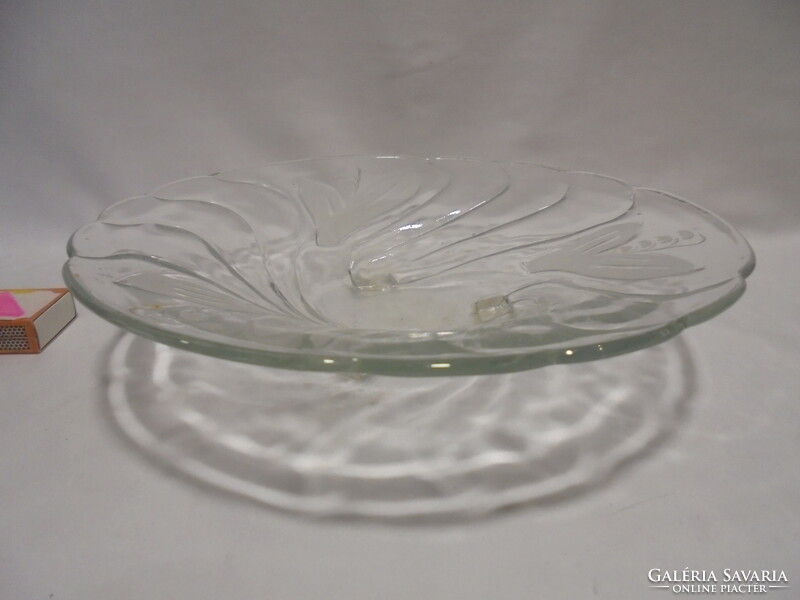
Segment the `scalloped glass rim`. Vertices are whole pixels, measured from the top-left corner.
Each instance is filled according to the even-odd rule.
[[[595,336],[588,344],[573,338],[538,346],[509,346],[507,350],[494,348],[488,353],[473,353],[468,351],[418,352],[419,344],[414,335],[418,332],[386,331],[395,336],[389,352],[376,353],[372,345],[366,352],[356,343],[351,350],[324,346],[288,348],[271,347],[266,343],[239,343],[235,338],[228,341],[202,331],[176,331],[147,321],[126,307],[105,301],[93,292],[95,284],[76,273],[73,262],[79,255],[75,240],[94,223],[83,227],[74,233],[68,244],[69,260],[64,264],[63,274],[67,285],[81,302],[103,318],[127,330],[161,343],[204,354],[237,361],[289,369],[416,376],[467,375],[510,372],[550,365],[599,359],[633,351],[665,341],[688,327],[717,315],[735,302],[745,290],[745,279],[754,269],[755,257],[748,243],[736,230],[714,214],[672,194],[641,187],[633,187],[611,177],[520,162],[485,161],[465,158],[421,158],[409,156],[381,156],[377,157],[336,157],[298,160],[270,164],[260,169],[293,168],[344,161],[348,164],[373,161],[454,166],[468,165],[505,170],[539,170],[565,176],[577,176],[617,183],[637,194],[655,194],[675,208],[697,215],[723,232],[731,246],[740,249],[735,272],[726,273],[724,292],[701,305],[658,323],[654,326],[621,334],[613,331],[605,338]],[[153,194],[176,185],[229,174],[235,175],[259,170],[238,169],[211,176],[187,178],[159,188]],[[335,331],[325,330],[332,339],[358,339],[362,331],[352,327]],[[113,209],[138,199],[134,198],[119,202],[105,211],[101,217]],[[392,235],[410,226],[391,226]],[[362,332],[366,336],[377,332],[373,327]],[[569,240],[576,235],[571,233],[563,237]],[[598,225],[591,225],[588,230],[597,229]]]

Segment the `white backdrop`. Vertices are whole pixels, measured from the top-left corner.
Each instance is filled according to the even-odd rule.
[[[523,160],[599,172],[688,197],[734,223],[753,243],[759,262],[745,297],[725,314],[685,334],[697,362],[699,392],[685,429],[656,460],[645,462],[585,499],[457,528],[390,528],[297,520],[185,483],[153,468],[120,441],[103,410],[101,360],[116,331],[83,309],[77,322],[40,357],[0,357],[0,594],[5,598],[459,598],[654,598],[666,591],[646,589],[648,568],[782,568],[800,588],[800,481],[796,459],[800,446],[796,258],[800,245],[800,4],[794,1],[600,0],[297,1],[79,0],[0,2],[0,287],[57,286],[68,235],[110,203],[179,178],[236,167],[311,156],[351,154],[416,154]]]

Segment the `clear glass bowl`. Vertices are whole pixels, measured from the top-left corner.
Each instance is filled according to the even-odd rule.
[[[182,180],[113,205],[71,237],[64,277],[72,292],[93,311],[128,330],[166,344],[232,360],[296,369],[403,375],[441,375],[499,373],[615,355],[658,343],[730,306],[746,288],[744,280],[754,267],[754,253],[741,235],[715,215],[670,194],[629,185],[609,177],[521,163],[406,157],[338,157],[287,162]]]

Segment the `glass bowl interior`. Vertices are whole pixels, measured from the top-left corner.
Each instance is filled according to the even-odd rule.
[[[287,162],[186,179],[114,205],[71,236],[64,272],[66,283],[85,305],[123,328],[167,344],[233,360],[296,369],[404,375],[436,375],[502,373],[558,363],[604,358],[658,343],[728,307],[741,295],[754,264],[753,252],[742,236],[724,221],[692,203],[663,192],[630,186],[614,178],[529,164],[448,158],[388,157],[338,157]]]

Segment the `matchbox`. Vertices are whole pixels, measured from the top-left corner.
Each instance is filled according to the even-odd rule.
[[[62,287],[51,289],[0,289],[0,354],[39,353],[76,315],[75,304],[70,292]]]

